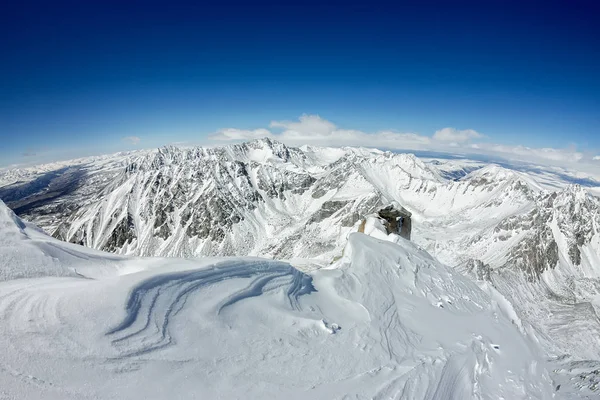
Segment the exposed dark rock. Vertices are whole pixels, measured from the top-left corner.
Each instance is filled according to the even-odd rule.
[[[128,213],[127,216],[119,221],[113,230],[105,245],[103,246],[103,250],[110,251],[117,251],[121,249],[124,245],[132,242],[136,237],[134,223],[132,216]]]
[[[57,227],[51,235],[53,237],[59,240],[66,241],[68,241],[68,228],[67,224],[62,223],[57,226]]]
[[[569,249],[569,254],[570,258],[574,265],[580,265],[581,263],[581,252],[578,246],[576,245],[571,245]]]
[[[330,190],[334,189],[339,188],[342,183],[348,176],[352,170],[348,168],[348,165],[338,165],[337,167],[333,168],[329,174],[324,178],[319,180],[313,188],[312,197],[316,199],[316,198],[320,198],[326,194]]]
[[[558,247],[553,235],[552,230],[546,225],[538,227],[524,239],[518,243],[516,247],[511,250],[509,254],[509,263],[515,266],[526,273],[529,279],[533,280],[546,270],[555,268],[558,262]]]
[[[340,221],[341,226],[346,227],[352,227],[356,222],[360,220],[360,214],[355,211],[348,214],[343,218]]]
[[[86,245],[87,237],[87,233],[85,229],[85,227],[81,227],[75,231],[72,235],[70,235],[68,242],[81,245]]]
[[[309,224],[313,223],[317,223],[331,216],[337,212],[351,202],[348,201],[328,201],[322,204],[322,208],[315,212],[312,216],[307,223]]]
[[[189,224],[185,233],[190,237],[198,236],[201,239],[211,239],[215,241],[220,241],[231,231],[232,225],[238,223],[244,219],[242,215],[238,213],[231,203],[217,196],[213,196],[208,198],[200,197],[182,217],[182,222],[184,215]]]
[[[384,220],[387,233],[396,233],[405,239],[410,240],[411,234],[411,218],[412,214],[407,210],[400,206],[388,205],[378,211],[378,216]]]
[[[259,170],[257,177],[258,188],[266,193],[267,196],[271,198],[279,198],[282,200],[286,200],[285,192],[288,191],[294,194],[302,194],[312,186],[316,179],[307,174],[303,174],[280,169],[270,166],[263,166]]]
[[[523,239],[509,252],[506,265],[515,267],[525,272],[530,280],[537,279],[545,270],[555,268],[559,261],[559,250],[552,226],[557,226],[567,245],[567,254],[571,262],[576,266],[580,265],[582,261],[581,248],[591,241],[596,231],[595,227],[600,221],[598,202],[586,193],[581,187],[571,186],[561,192],[555,192],[548,194],[542,194],[536,201],[536,206],[529,213],[509,217],[496,226],[494,232],[500,240],[509,238],[515,235],[523,235]]]

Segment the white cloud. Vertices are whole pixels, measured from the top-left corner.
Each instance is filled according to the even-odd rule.
[[[287,143],[299,145],[308,143],[323,146],[354,146],[375,147],[387,149],[402,149],[425,150],[431,142],[431,138],[412,133],[402,133],[390,131],[382,131],[374,133],[367,133],[356,130],[350,130],[336,129],[325,135],[301,134],[297,131],[285,131],[276,137]]]
[[[221,129],[214,134],[209,138],[216,140],[224,140],[228,141],[239,140],[250,140],[267,137],[273,137],[272,133],[268,130],[263,128],[252,130],[244,130],[232,128],[228,128],[226,129]]]
[[[483,135],[472,129],[460,130],[453,128],[447,127],[434,132],[433,138],[440,141],[447,142],[459,143],[466,142],[472,139],[479,139],[484,137]]]
[[[123,139],[121,140],[124,141],[132,145],[138,145],[141,140],[141,138],[137,136],[129,136],[121,138]]]
[[[271,128],[283,128],[288,136],[324,136],[329,135],[336,130],[336,125],[329,121],[324,119],[317,115],[310,115],[304,114],[300,117],[298,122],[290,121],[273,121],[269,124]]]
[[[355,146],[394,150],[451,152],[456,153],[492,155],[505,158],[531,162],[562,164],[578,162],[585,158],[584,154],[573,148],[562,149],[548,148],[532,148],[524,146],[511,146],[482,142],[486,136],[472,129],[461,130],[453,128],[444,128],[437,131],[431,136],[422,135],[414,133],[405,133],[388,130],[370,133],[351,129],[341,129],[331,122],[317,115],[310,115],[304,114],[296,121],[272,121],[269,126],[282,131],[277,133],[267,129],[246,130],[230,128],[217,131],[209,138],[220,141],[233,141],[250,140],[264,137],[268,137],[279,140],[287,144],[297,146],[308,144],[320,146]],[[600,155],[593,159],[600,160]]]
[[[490,144],[479,147],[489,153],[495,153],[500,155],[509,156],[522,160],[527,161],[545,160],[561,162],[580,162],[584,157],[583,153],[579,152],[572,148],[568,149],[542,148],[533,148],[522,146],[508,146],[497,144]]]
[[[273,133],[266,129],[246,130],[230,128],[217,131],[212,135],[211,139],[223,141],[242,140],[249,140],[264,137],[271,137],[292,145],[312,144],[322,146],[363,146],[396,149],[403,149],[424,150],[431,143],[431,138],[412,133],[402,133],[391,131],[382,131],[374,133],[368,133],[356,130],[339,129],[335,124],[316,115],[308,115],[304,114],[296,121],[271,121],[270,128],[284,128],[281,133]]]
[[[592,158],[594,159],[592,160],[596,161],[600,161],[600,155],[598,155]]]

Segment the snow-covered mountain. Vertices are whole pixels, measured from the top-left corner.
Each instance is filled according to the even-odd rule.
[[[530,210],[505,218],[492,230],[473,239],[464,253],[473,256],[478,253],[479,258],[468,260],[462,268],[489,282],[509,299],[519,314],[530,322],[544,348],[550,354],[564,363],[560,370],[571,383],[575,381],[577,386],[591,388],[596,391],[600,385],[600,343],[595,339],[600,333],[600,200],[578,186],[570,186],[559,192],[547,193],[536,198],[536,202]]]
[[[257,398],[488,399],[509,398],[550,399],[557,392],[540,346],[511,321],[514,313],[508,304],[498,302],[493,292],[482,290],[472,281],[435,260],[416,245],[387,230],[378,216],[366,217],[360,233],[351,233],[339,261],[327,267],[306,273],[285,262],[254,258],[211,258],[197,259],[120,257],[55,240],[21,221],[0,201],[0,386],[3,398],[79,399],[84,398]],[[47,269],[37,268],[41,256],[48,264]]]
[[[219,148],[182,149],[170,147],[124,159],[120,156],[113,162],[79,164],[76,171],[61,171],[56,177],[45,174],[30,182],[3,187],[0,196],[19,214],[37,224],[57,238],[116,253],[149,256],[258,255],[280,258],[305,257],[332,259],[338,255],[345,242],[345,235],[363,216],[393,201],[397,201],[420,218],[442,218],[463,213],[471,221],[476,212],[506,217],[533,201],[534,188],[522,175],[494,166],[481,169],[459,181],[446,180],[439,171],[425,164],[412,155],[357,149],[290,148],[267,138],[247,143]],[[66,186],[67,190],[54,189],[55,181]]]
[[[561,395],[571,387],[582,388],[580,394],[599,393],[600,345],[593,339],[600,334],[599,304],[600,292],[600,200],[579,185],[568,185],[537,168],[530,174],[522,165],[514,169],[481,162],[422,160],[412,155],[353,148],[288,147],[273,140],[263,139],[219,148],[178,148],[174,147],[61,164],[60,169],[43,168],[11,173],[22,180],[0,187],[0,196],[22,217],[37,224],[56,238],[121,255],[185,257],[214,256],[258,256],[290,261],[308,272],[343,260],[351,232],[364,232],[367,219],[390,204],[406,216],[411,240],[434,257],[474,281],[488,294],[525,336],[539,343],[553,364],[553,379],[562,386]]]
[[[308,148],[304,151],[265,139],[221,148],[202,148],[182,149],[167,147],[154,152],[119,160],[119,168],[98,167],[95,162],[79,167],[76,173],[62,172],[55,180],[68,182],[69,192],[51,196],[60,190],[48,190],[37,182],[47,180],[46,174],[31,182],[4,187],[0,194],[20,215],[36,223],[57,238],[95,248],[123,254],[150,256],[251,255],[273,256],[278,258],[311,257],[333,258],[338,255],[345,242],[345,234],[361,217],[392,201],[400,188],[408,189],[443,181],[438,173],[410,155],[375,152],[358,149],[346,149],[333,154]]]

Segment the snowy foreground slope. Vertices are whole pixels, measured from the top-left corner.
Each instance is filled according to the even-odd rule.
[[[475,283],[442,265],[412,243],[392,234],[385,234],[377,219],[368,220],[363,233],[350,233],[341,258],[331,266],[305,273],[286,263],[256,258],[209,258],[198,260],[118,257],[58,241],[23,223],[0,201],[0,398],[84,399],[89,398],[174,398],[463,399],[548,399],[568,394],[556,389],[543,356],[533,337],[520,330],[510,306],[501,301],[492,290],[482,291]]]

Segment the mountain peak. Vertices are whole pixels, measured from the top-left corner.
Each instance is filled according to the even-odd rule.
[[[260,163],[274,162],[286,162],[290,161],[291,155],[290,148],[283,143],[267,137],[265,137],[241,143],[229,145],[222,148],[225,151],[229,153],[231,157],[236,159],[241,158]]]
[[[513,171],[496,164],[491,164],[483,167],[474,171],[467,175],[464,179],[483,178],[490,180],[506,180],[516,178],[517,174]]]

